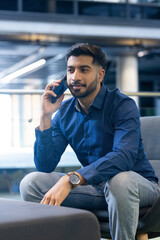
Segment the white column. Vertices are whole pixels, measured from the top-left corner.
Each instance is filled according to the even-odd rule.
[[[134,92],[138,92],[139,87],[138,80],[138,61],[136,57],[134,56],[122,56],[117,58],[117,70],[116,81],[116,85],[120,90],[121,91]],[[138,106],[138,97],[132,97],[136,102]]]

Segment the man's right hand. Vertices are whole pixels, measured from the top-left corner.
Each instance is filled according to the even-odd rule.
[[[63,99],[64,98],[64,94],[61,96],[60,96],[58,100],[54,103],[51,102],[52,96],[55,97],[56,97],[56,94],[52,91],[53,87],[54,86],[58,87],[61,80],[57,80],[59,81],[55,81],[50,84],[49,84],[46,86],[44,94],[42,96],[42,113],[40,123],[40,128],[39,126],[40,131],[42,131],[51,127],[51,118],[53,113],[57,111],[60,107]]]

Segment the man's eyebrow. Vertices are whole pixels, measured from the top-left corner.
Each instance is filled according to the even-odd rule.
[[[91,69],[92,68],[88,65],[82,65],[78,68],[87,68]]]
[[[81,65],[77,67],[80,68],[87,68],[91,69],[92,68],[88,65]],[[74,66],[70,65],[68,65],[67,68],[74,68]]]
[[[68,68],[74,68],[74,66],[70,65],[68,66],[66,67]]]

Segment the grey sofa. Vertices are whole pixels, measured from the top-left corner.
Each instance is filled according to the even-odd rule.
[[[159,178],[160,180],[160,116],[152,116],[150,117],[141,117],[141,123],[142,137],[144,145],[144,148],[148,158],[150,161],[154,169],[156,174]],[[140,208],[139,224],[138,225],[137,233],[148,233],[150,239],[151,238],[152,238],[160,236],[160,197],[155,204],[150,208]],[[108,212],[105,210],[101,210],[99,211],[94,211],[94,212],[97,217],[99,221],[101,233],[101,236],[111,239],[110,233],[109,226]]]

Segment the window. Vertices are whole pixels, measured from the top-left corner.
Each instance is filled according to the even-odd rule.
[[[17,4],[17,0],[11,0],[13,1],[7,0],[3,1],[0,1],[0,10],[16,11],[18,10]]]

